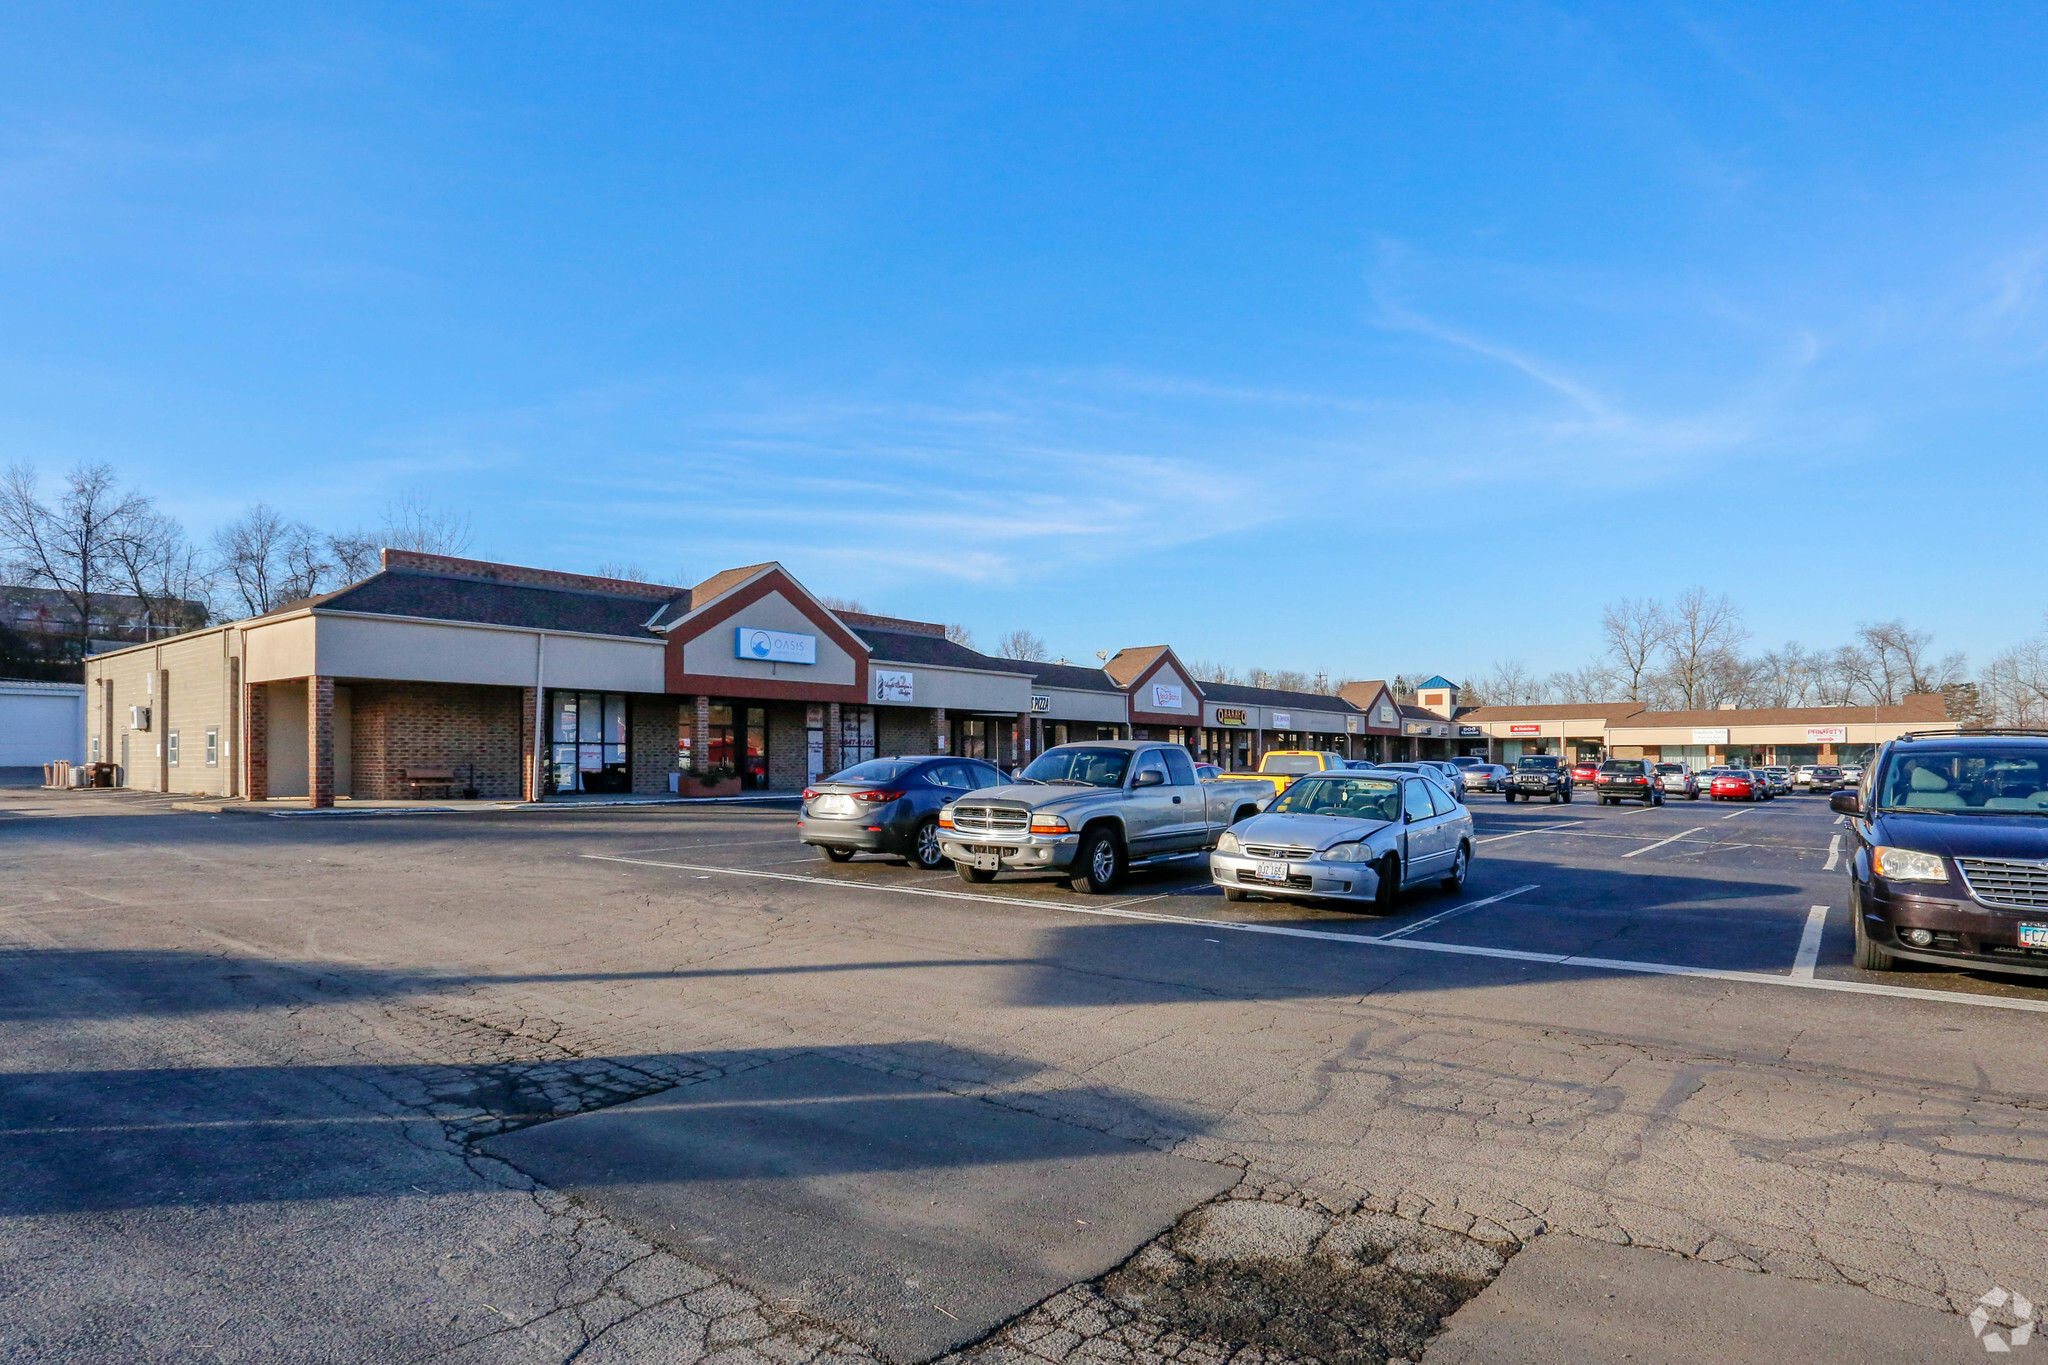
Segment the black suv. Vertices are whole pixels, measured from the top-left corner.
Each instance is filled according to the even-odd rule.
[[[1859,790],[1838,792],[1831,799],[1832,809],[1849,814],[1855,843],[1849,865],[1856,965],[1869,970],[1890,970],[1902,958],[1959,967],[2048,975],[2048,730],[1996,730],[1966,733],[1912,733],[1884,745]]]
[[[1595,782],[1595,788],[1600,805],[1617,804],[1624,800],[1640,800],[1646,805],[1662,806],[1664,793],[1653,763],[1640,759],[1610,759],[1600,763]]]
[[[1534,799],[1545,796],[1552,803],[1572,801],[1573,785],[1569,768],[1557,757],[1545,755],[1526,755],[1519,758],[1505,786],[1505,800],[1511,803],[1518,799]]]

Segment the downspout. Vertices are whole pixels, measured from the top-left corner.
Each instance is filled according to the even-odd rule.
[[[531,752],[528,757],[532,776],[530,799],[536,803],[542,800],[544,789],[541,757],[544,751],[545,690],[544,681],[546,631],[536,631],[535,709],[533,718],[535,730]]]

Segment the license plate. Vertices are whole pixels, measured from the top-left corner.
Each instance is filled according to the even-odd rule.
[[[814,800],[812,809],[814,814],[827,815],[843,815],[851,813],[853,804],[850,797],[839,795],[823,795]]]
[[[1276,882],[1285,882],[1288,878],[1288,866],[1285,862],[1261,861],[1256,865],[1255,876],[1261,880]]]
[[[2021,924],[2019,928],[2019,938],[2021,946],[2048,948],[2048,924]]]
[[[1001,855],[993,851],[975,850],[973,865],[976,870],[987,871],[1001,871]]]

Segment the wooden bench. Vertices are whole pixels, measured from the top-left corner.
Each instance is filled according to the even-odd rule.
[[[423,787],[439,787],[445,789],[444,794],[451,792],[455,778],[452,768],[416,766],[401,769],[401,777],[413,794],[418,795]]]

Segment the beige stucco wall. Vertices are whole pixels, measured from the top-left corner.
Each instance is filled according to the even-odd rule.
[[[528,687],[534,685],[539,634],[533,631],[340,615],[320,615],[317,620],[317,652],[295,659],[298,674],[256,674],[256,640],[251,638],[251,669],[256,678],[304,676],[312,670],[332,677]],[[548,634],[545,649],[545,680],[548,687],[637,692],[662,692],[664,647],[660,640],[634,640]]]
[[[1184,716],[1192,724],[1200,724],[1201,700],[1193,685],[1168,661],[1163,663],[1133,691],[1131,702],[1131,710],[1156,714],[1174,714]],[[1179,687],[1181,695],[1181,706],[1174,707],[1157,704],[1153,690],[1155,686]]]
[[[878,659],[871,662],[871,671],[913,674],[913,696],[909,705],[921,708],[942,708],[951,711],[986,711],[1006,713],[1028,713],[1032,679],[1023,675],[996,674],[926,665],[895,664]]]
[[[1051,699],[1049,711],[1035,713],[1041,719],[1052,721],[1081,721],[1124,724],[1128,719],[1128,709],[1125,694],[1045,687],[1037,687],[1034,691]]]
[[[315,620],[309,615],[268,622],[240,629],[244,644],[248,681],[257,683],[280,679],[305,677],[315,672]]]
[[[684,671],[691,675],[770,679],[852,687],[859,677],[856,659],[828,636],[781,593],[773,591],[755,603],[721,619],[701,635],[684,643],[683,651]],[[780,663],[736,657],[735,630],[742,627],[808,635],[816,640],[816,664]]]

